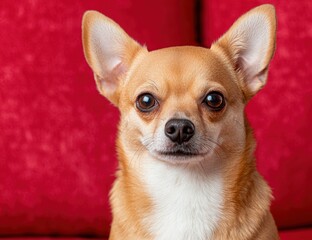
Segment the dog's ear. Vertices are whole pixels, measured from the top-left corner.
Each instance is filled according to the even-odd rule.
[[[275,50],[276,32],[276,21],[275,10],[273,6],[268,4],[264,4],[251,10],[239,18],[232,26],[217,42],[212,45],[211,50],[217,48],[224,52],[230,60],[231,63],[240,76],[240,83],[247,100],[256,93],[264,86],[266,82],[269,64],[273,56]]]
[[[97,87],[100,93],[113,103],[114,105],[118,106],[119,94],[119,88],[122,83],[122,79],[127,72],[134,58],[141,49],[145,49],[130,37],[127,34],[118,24],[100,13],[95,11],[88,11],[83,15],[82,26],[82,39],[85,58],[93,71]]]

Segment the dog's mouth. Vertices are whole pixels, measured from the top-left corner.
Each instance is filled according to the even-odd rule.
[[[179,149],[180,150],[168,151],[163,151],[157,152],[161,155],[168,156],[184,157],[188,157],[197,156],[200,154],[196,152],[187,151]]]
[[[198,162],[202,160],[203,160],[205,153],[202,153],[195,149],[178,147],[176,148],[163,150],[159,151],[155,151],[155,156],[160,160],[173,163],[183,163]]]
[[[189,142],[180,144],[176,144],[169,142],[165,142],[161,144],[153,142],[143,142],[143,145],[145,145],[147,150],[151,156],[155,159],[166,162],[174,164],[178,164],[193,163],[200,162],[207,158],[211,153],[213,149],[203,147],[199,144],[195,144],[194,142]]]

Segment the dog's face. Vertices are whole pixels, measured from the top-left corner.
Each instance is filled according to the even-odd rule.
[[[134,68],[130,71],[121,90],[121,97],[119,101],[119,107],[122,113],[121,132],[126,143],[130,149],[135,150],[145,151],[157,159],[176,163],[196,162],[221,153],[222,149],[243,149],[245,136],[243,112],[244,104],[244,96],[236,81],[235,74],[214,52],[208,49],[192,47],[179,47],[163,49],[151,52],[145,52],[138,58]]]
[[[244,108],[245,104],[266,82],[268,66],[274,51],[275,41],[275,26],[274,9],[266,4],[251,11],[239,19],[228,32],[209,49],[197,47],[175,47],[149,52],[134,41],[115,23],[97,12],[89,12],[84,16],[83,33],[83,40],[86,59],[93,70],[99,91],[121,110],[120,135],[119,141],[126,152],[135,155],[148,155],[159,160],[174,163],[194,163],[207,159],[216,159],[223,155],[241,153],[245,146],[245,139]]]

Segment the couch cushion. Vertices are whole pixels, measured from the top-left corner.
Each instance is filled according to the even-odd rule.
[[[312,239],[312,228],[308,228],[306,229],[292,230],[288,230],[280,231],[280,240],[305,240]]]
[[[48,237],[40,236],[26,236],[24,237],[1,237],[1,240],[106,240],[109,238],[100,238],[76,237],[62,237],[58,236],[52,237],[53,236]]]
[[[270,0],[239,1],[225,0],[203,0],[203,28],[204,43],[208,46],[229,28],[234,21],[242,14],[255,6],[266,3],[273,3],[276,8],[278,20],[277,45],[277,50],[270,69],[267,86],[252,100],[247,108],[248,115],[254,129],[258,144],[256,155],[259,169],[272,187],[275,199],[272,206],[272,210],[278,225],[282,227],[293,226],[304,226],[312,224],[312,193],[310,183],[312,164],[312,151],[311,142],[312,130],[311,126],[312,112],[312,83],[311,79],[312,73],[311,43],[312,39],[311,29],[312,21],[311,15],[312,5],[310,0],[297,1],[293,0],[286,1]]]
[[[84,58],[81,43],[81,19],[84,11],[90,9],[101,11],[114,19],[142,44],[146,43],[150,49],[164,46],[194,43],[194,20],[193,1],[185,0],[160,1],[128,0],[104,1],[100,0],[84,1],[42,1],[26,0],[18,3],[8,0],[0,0],[0,27],[1,31],[0,46],[0,200],[0,235],[19,234],[58,234],[73,235],[82,234],[100,236],[108,236],[111,218],[108,203],[108,193],[114,178],[116,160],[114,144],[119,113],[96,90],[93,75]]]

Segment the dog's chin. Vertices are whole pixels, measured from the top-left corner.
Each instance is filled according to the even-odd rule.
[[[206,154],[202,153],[193,152],[180,150],[176,150],[178,151],[154,151],[150,152],[152,156],[159,160],[169,163],[174,164],[181,164],[198,163],[204,160]]]

